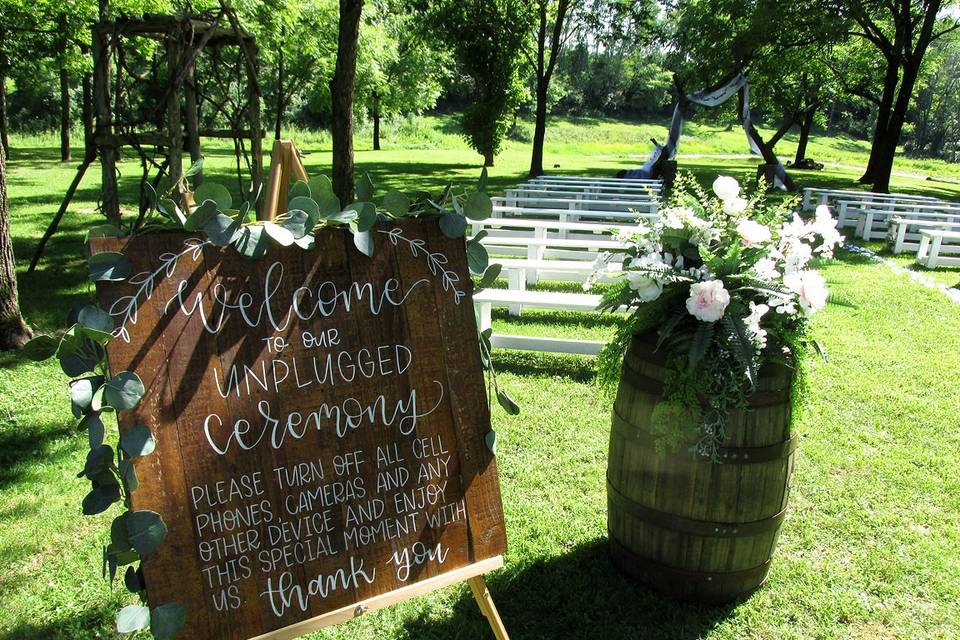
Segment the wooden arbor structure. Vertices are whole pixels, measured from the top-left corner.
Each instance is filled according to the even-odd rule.
[[[29,270],[36,268],[46,243],[55,232],[88,167],[99,157],[102,177],[101,211],[111,223],[119,224],[121,216],[118,188],[118,162],[123,148],[132,148],[140,158],[142,169],[140,185],[140,216],[144,214],[148,181],[156,189],[163,177],[168,177],[175,199],[183,200],[183,156],[188,153],[193,163],[201,158],[201,137],[234,140],[238,174],[242,174],[241,161],[245,158],[250,177],[251,201],[261,192],[263,177],[262,154],[261,92],[257,78],[258,50],[254,37],[242,29],[233,9],[222,1],[219,12],[207,16],[187,15],[151,15],[98,22],[92,29],[94,134],[88,141],[84,159],[60,207],[38,245]],[[200,62],[207,62],[213,77],[209,84],[198,82],[195,72]],[[152,59],[137,66],[136,57],[145,49],[152,52]],[[222,51],[233,48],[239,53],[232,62],[226,61]],[[154,45],[136,48],[137,39],[147,39]],[[233,91],[213,90],[227,82]],[[203,180],[199,174],[193,182]]]

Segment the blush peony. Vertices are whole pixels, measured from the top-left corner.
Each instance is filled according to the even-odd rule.
[[[730,300],[729,292],[725,289],[722,280],[712,280],[693,284],[690,288],[690,295],[686,302],[687,311],[699,320],[706,322],[715,322],[722,318]]]
[[[737,231],[741,238],[745,246],[750,247],[770,240],[772,236],[768,227],[752,220],[742,220],[737,227]]]
[[[828,298],[828,291],[825,280],[818,272],[805,270],[792,273],[785,276],[783,282],[786,287],[797,294],[800,306],[806,315],[811,315],[825,306]]]

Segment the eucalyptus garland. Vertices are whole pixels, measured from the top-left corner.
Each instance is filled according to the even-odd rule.
[[[95,517],[121,502],[124,509],[111,522],[108,544],[102,550],[103,574],[112,582],[124,566],[123,583],[129,592],[138,596],[141,603],[126,606],[116,615],[117,630],[125,634],[148,629],[157,640],[175,637],[186,621],[186,609],[180,602],[163,603],[151,609],[147,607],[147,587],[139,561],[162,545],[168,531],[160,513],[132,508],[131,494],[139,487],[133,461],[137,457],[155,455],[156,441],[148,426],[140,423],[119,436],[114,445],[106,442],[105,414],[136,409],[146,392],[142,381],[133,371],[110,371],[105,346],[126,329],[116,326],[112,315],[92,302],[75,308],[68,316],[68,329],[57,335],[39,335],[25,345],[21,354],[35,361],[56,358],[68,378],[70,405],[79,430],[87,432],[89,449],[83,469],[76,476],[90,482],[90,489],[82,502],[82,514]],[[201,158],[167,194],[159,195],[147,184],[148,199],[146,213],[126,228],[105,224],[89,229],[87,240],[94,237],[123,237],[168,231],[194,231],[207,239],[200,243],[230,248],[251,259],[265,256],[273,246],[313,248],[317,229],[346,226],[350,229],[356,249],[368,257],[374,253],[377,222],[406,218],[432,218],[448,238],[465,238],[469,271],[478,278],[476,290],[491,285],[500,275],[501,265],[491,263],[482,241],[486,231],[466,240],[470,220],[484,220],[492,214],[492,202],[485,192],[487,177],[485,168],[475,189],[456,189],[450,184],[440,193],[387,191],[378,206],[374,201],[376,187],[366,173],[355,182],[357,201],[342,208],[329,179],[322,175],[308,182],[296,182],[289,191],[287,210],[272,221],[254,221],[254,202],[245,201],[235,208],[229,189],[208,180],[192,191],[195,208],[182,208],[170,195],[190,191],[189,180],[202,170]],[[122,252],[102,252],[88,257],[89,281],[131,281],[131,266]],[[520,409],[498,383],[491,359],[490,330],[478,333],[482,362],[488,378],[488,403],[494,398],[512,416]],[[428,266],[434,275],[440,274],[445,290],[451,285],[452,274],[427,255]],[[485,443],[495,454],[496,434],[491,429]],[[138,296],[153,288],[140,286]],[[399,239],[387,234],[395,245]]]

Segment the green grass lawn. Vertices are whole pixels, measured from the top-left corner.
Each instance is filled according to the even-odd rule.
[[[606,556],[604,479],[610,403],[595,383],[591,358],[503,352],[495,355],[502,380],[524,411],[514,418],[495,408],[493,419],[499,437],[498,459],[509,543],[505,568],[487,579],[504,621],[513,638],[773,638],[951,638],[960,636],[960,393],[960,309],[942,296],[859,256],[844,254],[824,271],[836,290],[857,304],[856,308],[831,307],[814,318],[814,333],[829,351],[829,360],[806,363],[806,390],[797,404],[795,426],[801,438],[790,507],[768,584],[744,603],[719,609],[671,603],[622,578]],[[74,431],[59,366],[27,363],[5,354],[0,362],[0,640],[113,638],[114,611],[130,600],[121,585],[110,586],[100,578],[100,551],[112,514],[85,519],[78,508],[87,485],[74,477],[86,454],[86,435]],[[83,229],[96,221],[97,172],[88,178],[37,274],[20,274],[22,306],[29,321],[42,331],[59,327],[72,303],[89,295],[81,253]],[[478,175],[477,159],[442,121],[409,123],[405,140],[386,139],[385,151],[360,150],[357,161],[383,186],[427,189]],[[310,636],[314,638],[486,638],[485,624],[466,588],[460,585]],[[52,139],[14,137],[10,181],[13,233],[18,261],[23,266],[73,174],[74,165],[60,165]],[[662,138],[663,126],[564,120],[547,148],[547,166],[568,173],[608,173],[637,164],[651,134]],[[530,311],[518,319],[497,313],[493,322],[497,331],[603,339],[612,334],[616,318]],[[682,150],[689,153],[742,153],[742,134],[691,125]],[[498,190],[521,180],[529,160],[527,145],[510,141],[490,175]],[[754,173],[753,160],[681,157],[681,166],[706,179],[720,172],[741,176]],[[813,155],[848,165],[863,164],[865,146],[856,140],[818,139]],[[960,186],[898,176],[893,188],[960,198]],[[329,145],[322,136],[301,136],[311,174],[329,167]],[[799,173],[801,183],[846,186],[858,176],[855,168]],[[228,149],[208,148],[210,174],[233,186]],[[124,200],[132,204],[138,166],[132,161],[122,165]],[[958,270],[936,270],[934,277],[948,285],[960,280]],[[931,163],[938,175],[957,175],[956,166]],[[903,161],[896,169],[921,173],[922,162]]]

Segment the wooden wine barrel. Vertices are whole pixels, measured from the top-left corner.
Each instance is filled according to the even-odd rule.
[[[729,602],[751,593],[765,581],[787,505],[795,441],[790,432],[792,371],[782,366],[766,366],[760,373],[756,392],[751,398],[749,410],[731,412],[719,464],[702,459],[691,450],[694,441],[674,448],[657,447],[658,434],[652,420],[654,406],[661,398],[666,371],[663,354],[654,353],[652,343],[636,337],[625,357],[623,373],[613,411],[608,464],[608,526],[611,556],[619,570],[675,599],[714,603]]]

